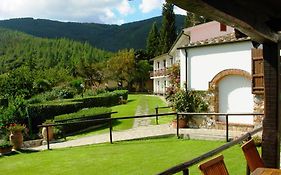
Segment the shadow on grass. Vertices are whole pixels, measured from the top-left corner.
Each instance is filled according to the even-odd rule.
[[[14,150],[10,152],[0,156],[0,158],[3,157],[7,157],[16,155],[21,154],[28,154],[40,152],[38,150],[28,149],[21,149],[19,150]]]

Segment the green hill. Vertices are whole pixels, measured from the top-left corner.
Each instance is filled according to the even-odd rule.
[[[160,29],[162,17],[160,16],[145,20],[119,25],[98,24],[94,23],[85,23],[63,22],[48,20],[44,19],[22,18],[6,20],[0,20],[0,27],[16,30],[32,35],[39,37],[48,38],[67,38],[79,41],[86,41],[90,43],[94,47],[103,49],[111,51],[115,51],[126,48],[143,49],[145,48],[147,36],[152,24],[156,22]],[[183,27],[184,16],[178,15],[176,17],[176,24],[178,32]]]

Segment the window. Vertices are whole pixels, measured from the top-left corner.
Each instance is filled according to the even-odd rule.
[[[166,60],[163,60],[163,67],[166,68]]]
[[[160,67],[160,63],[158,61],[157,63],[157,69],[161,68]]]
[[[167,86],[166,79],[164,82],[164,86],[166,89]]]
[[[170,64],[173,65],[173,58],[170,58]]]
[[[220,23],[220,31],[227,31],[227,26],[224,24]]]

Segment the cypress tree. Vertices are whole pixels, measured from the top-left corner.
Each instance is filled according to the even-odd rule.
[[[170,48],[175,40],[177,36],[176,32],[175,19],[175,15],[173,10],[174,6],[170,3],[165,3],[164,5],[163,3],[162,16],[162,27],[160,33],[160,39],[161,37],[160,44],[160,53],[162,54],[168,52]]]
[[[158,52],[159,46],[159,34],[158,29],[156,23],[157,22],[154,22],[148,35],[146,43],[146,50],[148,55],[150,59],[158,55],[159,51]]]
[[[210,20],[208,20],[204,17],[191,12],[187,12],[187,14],[184,20],[184,27],[186,28],[190,27],[204,23],[208,22]]]

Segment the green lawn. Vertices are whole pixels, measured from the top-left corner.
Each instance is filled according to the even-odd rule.
[[[112,111],[115,111],[119,113],[117,113],[112,115],[113,118],[119,117],[134,116],[136,112],[138,105],[142,109],[148,108],[148,114],[155,114],[155,107],[158,106],[167,106],[163,100],[156,96],[152,96],[144,94],[129,94],[127,104],[118,105],[111,107]],[[125,120],[119,120],[115,122],[114,121],[114,125],[113,130],[115,131],[124,130],[132,128],[134,119],[127,119]],[[106,125],[105,127],[89,132],[73,136],[67,137],[67,139],[74,139],[85,136],[104,133],[108,132],[108,128]],[[174,117],[172,116],[161,116],[163,117],[159,117],[159,123],[161,124],[170,122]],[[171,109],[162,109],[158,111],[161,113],[168,112],[172,112]],[[152,118],[151,123],[155,125],[155,118]]]
[[[102,144],[87,146],[46,151],[31,153],[22,153],[10,156],[5,156],[0,159],[0,170],[1,174],[10,175],[28,175],[47,174],[51,175],[55,174],[60,175],[86,175],[90,174],[99,175],[131,175],[129,174],[145,175],[156,174],[170,167],[193,158],[202,154],[223,144],[225,142],[211,141],[187,140],[179,140],[175,138],[163,138],[159,139],[118,142],[114,144]],[[240,146],[236,146],[222,153],[225,157],[225,162],[230,174],[245,174],[245,162]],[[190,174],[195,175],[201,174],[195,165],[190,170]]]

